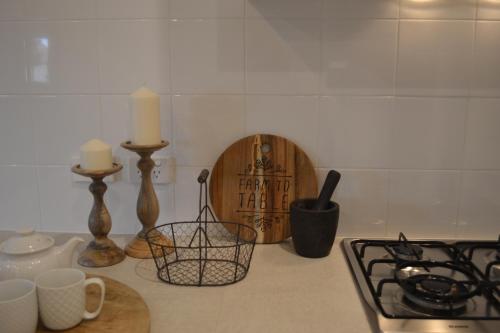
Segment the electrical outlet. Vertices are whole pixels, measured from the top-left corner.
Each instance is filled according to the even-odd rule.
[[[155,184],[169,184],[175,182],[175,158],[170,156],[168,157],[152,156],[153,161],[155,162],[155,166],[151,173],[152,182]],[[128,180],[132,183],[141,183],[141,173],[137,166],[137,162],[139,161],[139,157],[130,157],[128,165],[129,167]]]

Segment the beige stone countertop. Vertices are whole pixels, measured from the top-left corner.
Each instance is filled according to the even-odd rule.
[[[111,267],[85,269],[74,262],[74,266],[88,272],[109,277],[128,285],[140,293],[149,307],[151,316],[151,333],[170,332],[237,333],[268,333],[339,332],[344,333],[371,332],[370,325],[346,260],[340,247],[341,240],[337,239],[330,255],[326,258],[316,259],[303,258],[295,254],[290,241],[269,245],[256,245],[248,275],[244,280],[232,285],[221,287],[190,287],[172,286],[160,281],[156,276],[156,268],[152,260],[143,260],[127,257],[123,262]],[[131,236],[111,236],[119,246],[123,246]],[[69,235],[55,234],[56,244],[61,244]],[[0,242],[10,236],[12,232],[0,232]],[[83,237],[90,240],[90,234]]]

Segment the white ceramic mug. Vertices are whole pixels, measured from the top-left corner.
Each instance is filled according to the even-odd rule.
[[[100,313],[104,302],[105,290],[105,284],[100,278],[92,278],[86,279],[85,275],[82,271],[75,269],[67,268],[65,269],[55,269],[44,272],[37,276],[35,280],[39,303],[39,309],[42,322],[48,328],[54,330],[62,330],[71,328],[77,325],[84,319],[88,320],[96,318]],[[97,284],[101,290],[101,296],[100,303],[97,310],[92,313],[86,311],[86,286],[92,284]]]
[[[22,279],[13,279],[0,282],[0,332],[33,333],[36,331],[38,316],[37,296],[35,284],[31,281]]]

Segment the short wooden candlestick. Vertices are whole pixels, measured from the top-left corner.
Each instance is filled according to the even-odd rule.
[[[104,177],[114,174],[122,169],[122,165],[113,162],[113,168],[105,170],[91,170],[83,169],[78,165],[73,166],[71,170],[75,173],[92,179],[92,184],[88,187],[94,198],[93,206],[89,216],[88,223],[90,231],[95,238],[88,244],[86,249],[81,253],[78,259],[78,263],[83,266],[90,267],[104,267],[116,264],[124,260],[125,256],[124,251],[120,248],[111,240],[107,236],[111,229],[112,224],[110,215],[103,200],[103,196],[107,189],[107,185],[103,181]]]
[[[126,149],[137,153],[141,157],[137,164],[142,176],[141,185],[137,203],[137,215],[142,225],[142,229],[126,247],[125,251],[128,256],[144,259],[147,258],[152,258],[151,252],[146,240],[146,233],[155,227],[156,222],[159,216],[159,204],[156,196],[151,178],[151,173],[155,164],[151,157],[154,152],[162,149],[169,145],[168,141],[163,141],[159,144],[151,145],[137,145],[128,141],[122,143],[121,146]],[[173,246],[172,241],[157,233],[155,236],[156,242],[161,242],[168,246]]]

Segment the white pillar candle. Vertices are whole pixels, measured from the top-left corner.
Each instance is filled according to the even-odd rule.
[[[80,147],[80,165],[82,169],[93,170],[104,170],[112,168],[112,157],[111,146],[97,139],[92,139]]]
[[[130,95],[130,105],[132,116],[132,143],[140,145],[152,145],[161,143],[160,124],[160,98],[157,94],[145,87],[142,87]]]

